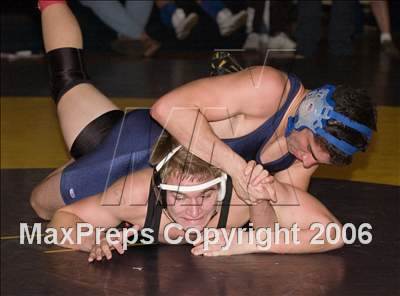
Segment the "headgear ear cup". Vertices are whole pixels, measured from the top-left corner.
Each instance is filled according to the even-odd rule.
[[[325,139],[330,144],[337,148],[347,155],[351,155],[360,150],[360,149],[328,133],[325,128],[329,120],[334,119],[347,127],[356,130],[370,139],[372,134],[372,130],[364,125],[354,121],[347,117],[335,111],[335,102],[332,97],[335,90],[334,85],[326,85],[322,87],[311,91],[306,96],[300,105],[294,117],[289,117],[285,136],[289,136],[292,131],[295,130],[299,131],[305,128],[307,128],[317,135]]]
[[[224,173],[221,177],[220,188],[219,192],[218,201],[223,201],[225,197],[226,193],[226,185],[227,175]]]

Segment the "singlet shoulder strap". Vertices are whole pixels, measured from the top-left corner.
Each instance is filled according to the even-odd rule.
[[[217,228],[226,228],[229,211],[232,195],[232,189],[233,189],[231,176],[230,178],[229,175],[226,182],[226,193],[225,197],[221,206],[221,211],[218,223]]]
[[[154,186],[153,182],[151,182],[149,190],[149,196],[147,208],[146,219],[145,218],[144,228],[149,228],[154,230],[154,243],[158,243],[158,237],[162,212],[162,206],[158,198],[157,197],[153,187]]]

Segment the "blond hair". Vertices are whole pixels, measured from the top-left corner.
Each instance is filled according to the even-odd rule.
[[[164,181],[166,177],[174,175],[184,179],[197,180],[202,181],[207,179],[219,177],[221,174],[221,170],[206,162],[196,156],[183,147],[174,154],[174,155],[163,167],[160,172],[161,178]],[[149,162],[154,166],[160,162],[166,155],[180,144],[168,133],[164,131],[155,145]]]

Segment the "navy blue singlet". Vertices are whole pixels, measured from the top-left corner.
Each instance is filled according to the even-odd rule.
[[[65,203],[68,204],[82,198],[102,192],[120,177],[125,176],[134,171],[149,167],[148,162],[152,148],[162,131],[162,127],[155,121],[151,117],[148,109],[144,110],[140,109],[128,113],[121,121],[114,126],[110,133],[97,149],[69,165],[62,171],[60,190]],[[247,135],[241,137],[222,140],[247,161],[254,159],[260,164],[260,154],[263,147],[271,137],[279,125],[285,113],[299,89],[301,84],[297,77],[288,74],[291,86],[286,102],[274,115],[255,130]],[[287,154],[277,160],[263,165],[271,174],[288,168],[296,159],[291,154]]]

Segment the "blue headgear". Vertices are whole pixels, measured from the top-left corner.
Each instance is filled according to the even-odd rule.
[[[285,135],[288,136],[294,129],[298,131],[308,127],[314,134],[322,137],[329,143],[337,148],[347,155],[351,155],[360,150],[356,147],[335,137],[326,131],[325,130],[328,121],[332,119],[337,121],[344,125],[357,131],[366,136],[369,140],[372,134],[372,130],[363,124],[358,123],[339,113],[334,110],[335,102],[332,98],[332,95],[335,90],[335,86],[331,85],[324,85],[326,86],[310,91],[300,105],[295,116],[288,119],[288,123]]]

